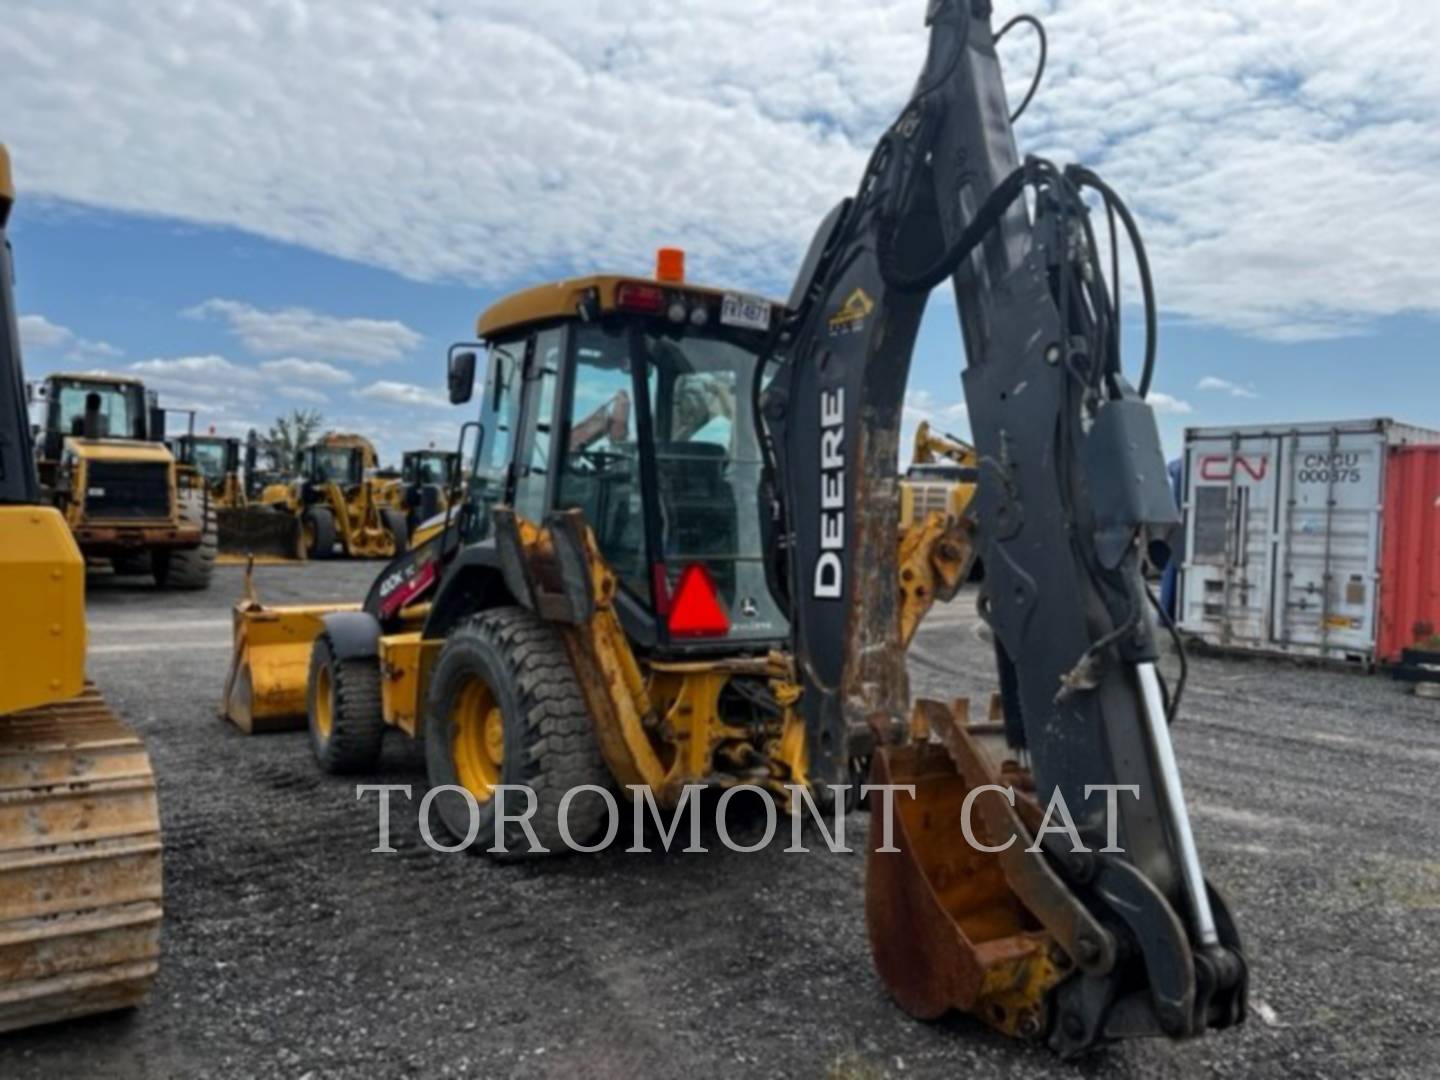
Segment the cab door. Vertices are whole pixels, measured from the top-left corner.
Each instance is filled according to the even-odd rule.
[[[466,531],[468,539],[477,540],[489,535],[492,507],[510,501],[512,454],[520,419],[523,394],[522,376],[528,342],[525,334],[493,342],[489,352],[489,363],[479,417],[480,429],[469,485],[469,504],[472,509],[471,525]]]
[[[518,515],[532,522],[540,523],[553,503],[555,482],[560,455],[555,454],[553,444],[557,423],[558,386],[566,342],[567,328],[560,326],[537,331],[530,338],[524,367],[522,414],[515,460],[515,479],[511,504]]]

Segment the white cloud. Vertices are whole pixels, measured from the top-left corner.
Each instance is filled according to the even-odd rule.
[[[71,340],[74,336],[69,329],[51,322],[42,315],[21,315],[18,320],[21,344],[25,350],[59,347]]]
[[[241,367],[216,354],[207,354],[170,359],[156,358],[129,364],[130,370],[149,382],[180,381],[193,382],[206,381],[222,393],[225,388],[224,383],[253,383],[259,380],[257,374],[251,369]],[[222,380],[218,386],[212,380]]]
[[[202,354],[170,358],[151,358],[128,365],[126,373],[142,379],[148,389],[158,392],[159,402],[165,408],[178,411],[194,411],[197,415],[197,430],[228,416],[237,408],[247,412],[269,407],[274,395],[263,386],[265,379],[254,369],[239,365],[218,354]]]
[[[91,340],[80,337],[67,327],[52,322],[42,315],[34,314],[20,316],[18,321],[22,350],[62,350],[66,360],[76,362],[115,358],[123,355],[123,351],[105,341]]]
[[[1196,389],[1202,391],[1218,391],[1237,398],[1256,399],[1260,397],[1253,387],[1236,383],[1216,376],[1203,376],[1197,384]]]
[[[1156,414],[1165,415],[1185,415],[1193,412],[1192,406],[1187,402],[1166,393],[1151,390],[1146,399]]]
[[[364,388],[354,392],[354,397],[395,405],[446,408],[450,407],[449,401],[442,394],[414,385],[396,381],[380,380],[372,383]]]
[[[313,405],[319,405],[329,403],[328,395],[311,387],[287,385],[283,385],[277,388],[278,394],[291,400]]]
[[[283,359],[264,361],[259,366],[260,370],[270,375],[295,381],[327,385],[346,385],[353,382],[353,375],[333,365],[320,361],[311,361],[293,357]]]
[[[923,0],[629,0],[596,19],[592,6],[560,0],[501,6],[446,0],[421,5],[359,0],[268,6],[233,0],[196,4],[10,0],[0,47],[10,140],[31,191],[77,202],[239,228],[414,276],[498,286],[600,265],[644,269],[659,242],[686,244],[695,277],[783,291],[820,215],[856,184],[870,147],[907,95],[927,45]],[[1023,151],[1082,156],[1122,191],[1141,218],[1166,313],[1287,342],[1360,333],[1379,315],[1440,312],[1440,215],[1425,212],[1423,196],[1440,182],[1439,4],[1271,0],[1061,0],[1049,16],[1050,71],[1019,127]],[[258,352],[366,359],[289,332],[258,336]],[[1032,73],[1034,43],[1019,32],[999,46],[1014,100]]]
[[[230,331],[252,352],[258,355],[280,355],[288,358],[326,356],[368,364],[378,364],[402,358],[423,342],[423,336],[400,321],[368,318],[343,318],[322,314],[300,307],[268,311],[240,301],[213,298],[183,312],[194,318],[218,317],[228,323]]]

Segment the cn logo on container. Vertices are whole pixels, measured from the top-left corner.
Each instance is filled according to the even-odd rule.
[[[1249,456],[1241,455],[1216,454],[1201,457],[1199,461],[1199,475],[1202,480],[1226,482],[1246,476],[1256,482],[1264,480],[1268,470],[1268,455]]]

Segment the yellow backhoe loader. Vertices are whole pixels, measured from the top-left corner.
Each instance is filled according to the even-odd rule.
[[[243,728],[306,723],[316,762],[330,772],[372,769],[390,728],[423,740],[433,813],[450,833],[498,854],[532,854],[590,840],[606,824],[603,800],[567,798],[583,785],[646,788],[659,806],[678,806],[692,781],[837,801],[868,758],[872,780],[914,789],[895,801],[894,830],[871,827],[865,905],[875,969],[900,1006],[922,1019],[960,1008],[1007,1035],[1044,1041],[1065,1057],[1136,1035],[1187,1037],[1244,1020],[1247,967],[1229,907],[1202,873],[1169,733],[1180,695],[1163,681],[1141,560],[1178,525],[1148,394],[1153,372],[1155,309],[1144,248],[1125,204],[1093,171],[1017,155],[986,2],[929,0],[930,50],[912,98],[876,148],[857,191],[821,222],[786,304],[686,282],[681,252],[662,251],[654,278],[598,275],[542,285],[500,300],[478,320],[489,361],[473,426],[478,447],[460,513],[386,566],[359,605],[267,608],[251,592],[234,610],[235,651],[223,708]],[[957,294],[979,478],[968,521],[937,511],[896,538],[898,436],[911,357],[928,293],[948,281]],[[994,637],[999,693],[992,716],[952,702],[911,701],[904,651],[919,618],[963,581],[974,540],[987,568],[978,606]],[[1122,368],[1116,314],[1084,194],[1096,195],[1134,244],[1146,306],[1146,357],[1134,386]],[[479,357],[458,347],[449,356],[450,401],[471,400]],[[528,814],[499,813],[500,791],[529,794]]]
[[[4,229],[14,200],[8,154],[0,145],[0,590],[5,598],[5,617],[0,626],[0,1032],[136,1005],[143,1000],[157,972],[162,912],[161,840],[154,779],[142,744],[85,680],[85,564],[66,518],[44,501],[35,468],[12,289],[11,253]]]
[[[407,547],[409,531],[405,512],[395,505],[398,481],[374,477],[377,458],[373,445],[361,435],[330,432],[298,453],[293,477],[262,488],[251,514],[281,514],[298,523],[301,549],[308,559],[329,559],[338,551],[349,558],[390,558]]]
[[[52,373],[28,392],[41,403],[44,420],[38,452],[39,477],[47,500],[61,511],[86,559],[109,559],[118,573],[150,574],[161,587],[186,590],[208,588],[218,547],[215,506],[204,485],[187,483],[190,473],[179,469],[165,441],[165,414],[140,380],[102,373]]]

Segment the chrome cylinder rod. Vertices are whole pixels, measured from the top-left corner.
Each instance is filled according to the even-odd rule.
[[[1149,662],[1136,665],[1143,699],[1145,718],[1161,790],[1160,799],[1169,820],[1171,836],[1178,850],[1184,887],[1190,907],[1197,942],[1203,947],[1218,945],[1219,941],[1183,793],[1180,775],[1172,744],[1158,675],[1154,664]]]

